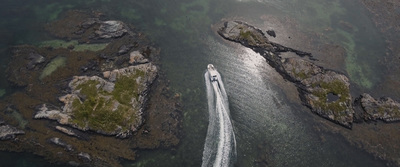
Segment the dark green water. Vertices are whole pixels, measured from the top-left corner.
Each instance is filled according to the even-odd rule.
[[[349,144],[342,138],[331,134],[323,134],[314,130],[315,119],[306,108],[287,103],[279,83],[285,82],[262,58],[252,51],[239,45],[230,43],[221,39],[211,30],[211,26],[224,18],[239,18],[253,24],[259,24],[261,14],[295,18],[299,23],[302,31],[323,32],[326,27],[330,27],[334,30],[327,34],[330,40],[343,46],[347,49],[346,69],[352,81],[364,90],[372,89],[380,79],[380,67],[376,62],[379,52],[384,49],[383,41],[368,18],[365,10],[356,2],[320,0],[303,1],[297,0],[283,1],[273,0],[180,0],[160,1],[156,0],[138,1],[117,0],[113,1],[101,0],[80,1],[76,0],[61,0],[56,2],[48,0],[25,1],[19,0],[7,0],[0,6],[0,25],[1,77],[10,55],[7,47],[20,44],[33,44],[47,38],[40,24],[55,20],[61,12],[71,9],[97,10],[102,12],[109,18],[122,20],[131,23],[150,37],[161,50],[162,67],[171,83],[171,87],[176,91],[182,93],[184,108],[184,137],[177,150],[140,151],[138,160],[134,162],[121,162],[126,166],[201,166],[202,154],[208,123],[207,102],[203,77],[207,64],[213,63],[223,77],[229,98],[234,129],[238,145],[236,166],[255,166],[255,160],[261,152],[268,152],[269,165],[274,166],[384,166],[385,163],[375,159],[370,155]],[[0,166],[46,166],[45,160],[24,154],[2,152],[4,156],[0,156]],[[349,33],[336,25],[338,19],[353,23],[356,30],[354,33]],[[5,78],[0,78],[0,88],[12,93]],[[28,162],[11,164],[7,163],[10,159]],[[321,141],[320,135],[325,135],[325,141]]]

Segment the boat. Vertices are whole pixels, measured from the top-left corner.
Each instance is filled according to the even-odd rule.
[[[208,64],[207,68],[209,72],[210,76],[210,81],[213,82],[218,81],[218,79],[217,72],[212,64]]]

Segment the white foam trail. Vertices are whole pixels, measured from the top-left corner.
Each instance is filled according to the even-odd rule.
[[[207,93],[209,113],[209,123],[205,145],[204,147],[202,167],[207,167],[211,166],[216,167],[227,167],[232,165],[231,162],[235,159],[236,155],[236,142],[234,133],[232,125],[230,118],[230,114],[228,100],[227,95],[220,75],[217,71],[218,80],[213,82],[210,81],[210,75],[208,71],[204,74],[207,89]]]

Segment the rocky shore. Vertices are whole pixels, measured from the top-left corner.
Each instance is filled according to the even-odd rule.
[[[158,64],[159,49],[155,48],[145,35],[136,31],[134,27],[117,20],[101,20],[105,17],[100,12],[86,12],[73,10],[66,12],[60,19],[46,25],[46,30],[55,38],[32,45],[16,46],[12,48],[13,57],[6,71],[9,82],[20,90],[0,101],[0,109],[7,111],[12,105],[13,111],[0,113],[0,117],[5,119],[0,124],[0,139],[3,140],[0,150],[17,151],[27,151],[45,157],[48,161],[73,165],[96,166],[120,166],[120,159],[134,160],[136,156],[136,150],[141,149],[172,148],[178,144],[181,133],[181,115],[179,99],[169,94],[175,94],[169,90],[167,81],[160,70]]]
[[[226,21],[218,31],[218,34],[227,40],[239,43],[257,52],[266,59],[269,64],[273,67],[286,79],[294,83],[297,87],[303,104],[310,108],[313,112],[324,118],[351,129],[353,122],[357,119],[355,113],[353,106],[354,102],[350,92],[350,82],[346,75],[336,71],[324,68],[315,64],[311,54],[283,46],[272,42],[268,40],[263,31],[245,23],[240,21]],[[378,102],[374,100],[369,94],[363,94],[361,98],[361,103],[363,110],[360,116],[366,120],[373,120],[380,119],[388,122],[397,121],[399,112],[398,107],[398,103],[390,99]],[[293,58],[284,58],[279,55],[283,52],[292,52],[300,56]]]

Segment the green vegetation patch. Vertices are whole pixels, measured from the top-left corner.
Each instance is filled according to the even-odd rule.
[[[138,77],[144,77],[145,73],[137,69],[132,75],[122,75],[118,77],[114,85],[114,89],[111,93],[98,88],[101,84],[100,81],[94,80],[89,80],[76,86],[76,90],[80,90],[82,100],[78,98],[74,99],[72,104],[73,108],[73,117],[72,122],[81,127],[89,127],[90,130],[101,131],[108,133],[112,133],[117,130],[125,131],[129,130],[131,126],[137,122],[137,117],[140,107],[138,101],[139,95],[143,90],[137,82]]]
[[[99,51],[105,49],[107,47],[108,43],[103,43],[99,44],[81,44],[74,46],[74,51]]]
[[[258,41],[259,44],[261,42],[259,38],[252,32],[247,30],[248,31],[240,30],[240,34],[239,39],[244,40],[248,42],[248,44],[252,45],[256,45]]]
[[[311,93],[320,99],[316,101],[313,101],[315,106],[320,108],[325,111],[333,111],[336,117],[337,116],[346,116],[347,114],[346,112],[342,112],[344,111],[348,108],[347,104],[349,104],[351,100],[350,98],[350,94],[348,86],[346,84],[339,80],[335,80],[331,82],[323,82],[315,83],[311,86],[315,88],[319,85],[320,89],[317,89]],[[327,97],[329,93],[331,93],[338,96],[339,98],[338,100],[331,102],[327,102]]]
[[[240,31],[239,35],[236,40],[242,41],[246,41],[248,45],[262,47],[269,47],[271,46],[266,37],[261,33],[254,29],[250,27],[243,27],[246,25],[241,25],[237,28],[241,30]]]
[[[297,71],[294,67],[292,70],[293,76],[294,74],[295,79],[303,80],[307,78],[311,77],[310,74],[309,74],[304,71],[295,72]]]
[[[140,88],[138,83],[136,82],[135,78],[144,77],[145,73],[143,71],[137,70],[135,73],[130,76],[123,76],[119,77],[117,81],[115,83],[115,87],[113,92],[112,93],[113,97],[118,100],[121,104],[125,104],[126,105],[130,103],[133,96],[137,101],[139,98],[139,93],[141,92],[137,91],[144,88]]]

